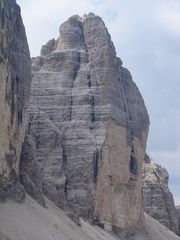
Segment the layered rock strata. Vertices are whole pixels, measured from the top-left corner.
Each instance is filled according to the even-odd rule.
[[[32,167],[30,179],[33,193],[38,189],[38,193],[42,191],[45,195],[63,209],[76,221],[81,216],[103,227],[107,230],[113,230],[117,232],[121,229],[127,229],[133,227],[142,222],[143,216],[142,191],[142,168],[145,152],[149,121],[148,115],[142,98],[128,70],[122,66],[122,62],[116,55],[115,49],[104,23],[100,17],[91,13],[81,18],[77,16],[73,16],[60,26],[60,37],[56,40],[49,41],[41,50],[41,56],[33,59],[33,73],[32,90],[29,111],[29,125],[27,131],[27,136],[34,143],[34,152],[42,177],[42,185],[37,187],[37,182],[33,180],[34,172]],[[24,145],[22,161],[24,165],[22,171],[27,166],[29,150]],[[35,198],[39,197],[35,194]]]
[[[19,171],[19,165],[21,146],[24,139],[25,129],[26,108],[28,97],[29,99],[31,76],[31,63],[28,45],[27,43],[26,36],[20,13],[20,9],[15,0],[0,0],[0,201],[4,201],[7,197],[12,198],[18,201],[21,201],[24,195],[23,190],[18,181]]]
[[[173,197],[169,189],[168,184],[169,176],[167,170],[154,162],[148,155],[146,155],[145,160],[143,167],[143,186],[144,206],[144,211],[157,220],[163,225],[164,225],[177,234],[178,232],[178,224],[177,213],[175,208],[174,201]]]

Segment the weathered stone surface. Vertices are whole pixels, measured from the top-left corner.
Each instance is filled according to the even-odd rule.
[[[42,193],[42,179],[41,172],[37,163],[35,153],[35,144],[33,140],[28,134],[28,132],[27,131],[26,135],[22,148],[20,163],[20,180],[24,187],[25,187],[25,191],[35,199],[39,203],[44,206],[45,206],[45,200]],[[25,153],[29,152],[28,153],[28,154]]]
[[[149,122],[148,115],[142,98],[128,70],[122,67],[122,62],[116,55],[115,49],[104,23],[100,17],[90,13],[82,19],[78,16],[73,16],[60,27],[60,36],[55,45],[50,43],[43,47],[41,56],[33,59],[32,67],[33,71],[32,91],[30,100],[29,115],[30,119],[28,133],[35,143],[35,154],[42,176],[42,190],[45,195],[66,211],[75,221],[80,216],[86,218],[95,223],[117,232],[121,229],[127,229],[140,223],[143,218],[142,193],[142,167],[145,151]],[[24,154],[29,154],[28,147]]]
[[[174,203],[173,197],[169,189],[168,184],[169,176],[167,170],[154,162],[148,155],[146,155],[145,160],[143,167],[143,184],[144,206],[144,210],[151,216],[167,227],[171,230],[176,233],[178,233],[178,222],[177,215]]]
[[[17,201],[21,201],[24,196],[23,188],[20,185],[18,181],[19,171],[19,165],[21,146],[24,139],[25,129],[26,108],[28,97],[29,99],[31,76],[31,61],[24,28],[20,13],[20,9],[15,0],[0,0],[0,200],[4,200],[8,197],[13,198]]]
[[[56,49],[58,41],[57,41],[54,39],[53,39],[49,41],[48,42],[46,45],[42,46],[41,51],[41,55],[44,56],[48,55],[50,53]]]
[[[178,224],[179,228],[178,230],[178,234],[180,237],[180,206],[177,206],[176,208],[178,220]]]

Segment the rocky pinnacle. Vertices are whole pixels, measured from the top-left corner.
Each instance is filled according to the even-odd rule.
[[[178,220],[176,211],[174,203],[173,197],[168,187],[169,175],[166,169],[157,164],[147,155],[146,154],[145,161],[143,167],[143,184],[144,208],[145,212],[154,218],[169,229],[177,234],[179,232],[178,225]]]
[[[63,209],[77,222],[79,216],[88,219],[92,222],[115,232],[135,226],[143,221],[142,186],[142,170],[149,124],[149,118],[141,95],[128,70],[122,66],[122,60],[116,56],[115,48],[107,29],[101,18],[90,12],[82,18],[76,15],[68,19],[60,28],[60,37],[56,40],[51,40],[41,48],[41,56],[34,58],[32,62],[33,76],[29,113],[29,124],[25,139],[29,139],[33,147],[28,148],[24,146],[21,161],[21,173],[27,165],[28,154],[32,154],[33,149],[34,160],[37,164],[41,175],[41,184],[37,184],[36,174],[30,164],[25,174],[21,174],[21,179],[27,191],[33,192],[33,196],[39,200],[41,192]],[[31,153],[27,150],[31,148]]]

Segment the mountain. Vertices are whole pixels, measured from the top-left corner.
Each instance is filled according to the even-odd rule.
[[[41,56],[32,59],[32,73],[33,77],[30,100],[27,108],[30,93],[31,73],[31,64],[26,36],[20,13],[20,9],[15,0],[0,0],[0,134],[0,240],[42,240],[46,239],[51,240],[85,239],[92,240],[175,240],[180,238],[143,212],[142,180],[142,169],[146,147],[146,143],[149,125],[149,117],[141,95],[128,70],[122,66],[122,61],[116,55],[115,49],[107,29],[101,18],[92,13],[81,17],[73,16],[60,26],[60,37],[56,40],[51,40],[41,48]]]
[[[148,114],[145,107],[143,99],[128,70],[122,66],[122,62],[116,55],[115,49],[107,29],[102,19],[91,12],[82,18],[75,15],[60,26],[60,37],[56,40],[51,40],[41,48],[41,56],[34,58],[32,63],[33,75],[29,113],[29,123],[26,138],[31,143],[36,162],[42,175],[40,187],[37,183],[33,169],[28,167],[28,159],[32,152],[25,142],[22,154],[22,173],[24,169],[28,169],[26,176],[22,175],[22,182],[29,193],[38,200],[41,192],[58,206],[62,208],[74,221],[78,222],[79,217],[84,217],[92,223],[97,224],[108,230],[119,232],[121,228],[128,229],[135,226],[143,221],[142,192],[142,167],[144,158],[149,122]]]
[[[146,154],[145,161],[143,167],[143,188],[144,204],[144,208],[145,212],[151,216],[177,234],[178,232],[178,224],[177,213],[175,208],[174,201],[173,197],[169,189],[168,185],[169,175],[166,169],[157,164],[147,155]]]
[[[178,230],[178,234],[180,237],[180,206],[177,206],[176,208],[178,220],[179,229]]]
[[[27,42],[25,32],[20,13],[20,8],[16,5],[15,1],[9,0],[0,0],[0,201],[3,201],[7,198],[12,198],[17,201],[22,201],[24,197],[24,191],[22,187],[19,183],[19,166],[22,142],[24,141],[24,137],[26,126],[26,108],[30,93],[31,73],[31,61]]]

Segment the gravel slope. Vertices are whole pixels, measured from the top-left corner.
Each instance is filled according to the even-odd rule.
[[[23,204],[19,204],[12,201],[8,201],[5,203],[0,203],[0,240],[68,240],[115,240],[119,239],[116,236],[112,235],[97,227],[91,225],[81,219],[81,227],[78,226],[71,221],[65,214],[65,213],[58,208],[54,206],[54,204],[47,200],[47,208],[44,208],[35,202],[31,197],[27,196],[25,201]],[[144,226],[133,232],[136,235],[128,236],[128,240],[180,240],[180,238],[178,237],[166,228],[153,219],[147,215],[145,215],[145,219]]]

